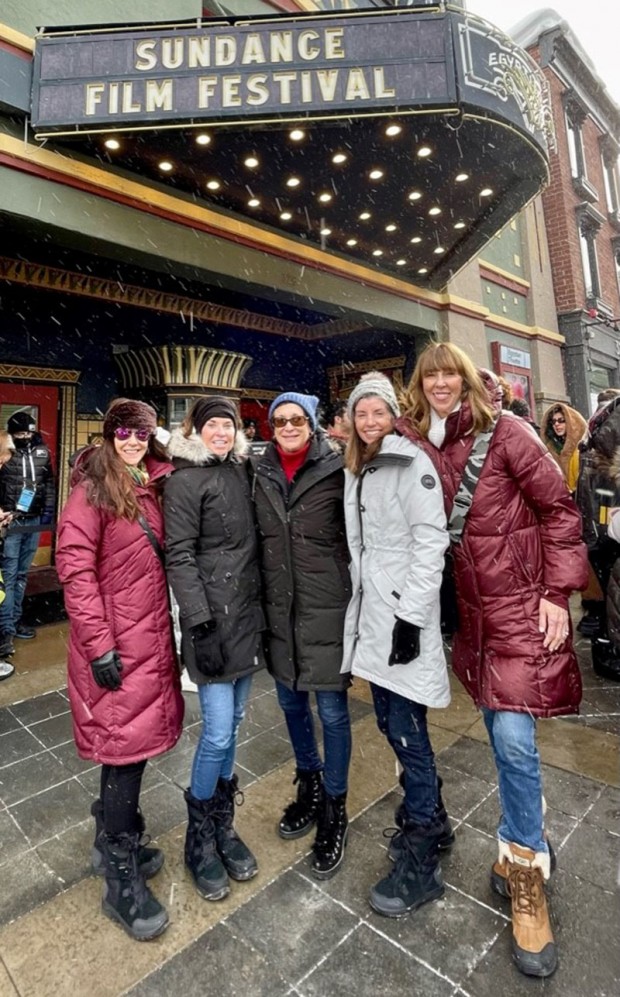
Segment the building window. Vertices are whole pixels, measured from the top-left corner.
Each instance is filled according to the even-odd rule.
[[[600,301],[601,291],[596,244],[596,239],[601,226],[605,219],[594,207],[587,203],[583,203],[576,208],[585,290],[585,307],[594,307],[598,308],[602,305]]]
[[[584,200],[592,204],[598,201],[598,193],[587,178],[586,164],[583,143],[582,128],[587,116],[587,108],[574,91],[569,90],[563,96],[569,159],[574,191]]]
[[[616,229],[620,228],[620,203],[618,187],[618,158],[620,149],[610,135],[606,135],[601,142],[601,148],[602,168],[604,180],[606,201],[609,219]]]
[[[566,116],[566,120],[568,144],[571,173],[574,179],[586,178],[586,173],[581,130],[581,121],[570,115],[567,109]]]

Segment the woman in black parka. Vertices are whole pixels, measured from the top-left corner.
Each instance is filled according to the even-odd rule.
[[[274,436],[263,456],[254,462],[254,493],[260,545],[268,632],[266,649],[268,668],[275,679],[279,702],[284,712],[296,760],[297,800],[287,807],[278,825],[279,834],[285,839],[303,836],[318,822],[311,867],[317,879],[332,877],[342,862],[347,831],[346,799],[351,737],[347,698],[348,676],[341,676],[344,618],[351,593],[343,505],[344,476],[342,455],[332,449],[324,435],[317,431],[317,397],[287,391],[274,400],[268,413]],[[324,763],[318,751],[308,693],[314,692],[323,731]]]
[[[197,683],[203,722],[201,737],[194,757],[190,787],[185,794],[189,813],[184,859],[200,894],[208,900],[221,900],[229,891],[228,877],[246,881],[257,873],[256,859],[234,831],[234,802],[238,789],[234,768],[237,733],[242,720],[253,673],[263,666],[261,647],[264,619],[262,610],[256,536],[247,463],[239,458],[247,449],[234,403],[226,398],[209,396],[197,401],[181,427],[173,431],[167,448],[176,468],[164,487],[167,576],[178,604],[182,636],[182,656],[191,678]]]

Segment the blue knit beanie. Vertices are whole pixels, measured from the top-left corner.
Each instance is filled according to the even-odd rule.
[[[301,407],[308,417],[313,431],[317,429],[317,410],[319,402],[318,397],[290,391],[281,394],[271,404],[268,415],[270,422],[276,409],[281,405],[288,403],[292,403]]]

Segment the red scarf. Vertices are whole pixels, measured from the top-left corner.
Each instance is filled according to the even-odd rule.
[[[282,468],[289,484],[297,472],[305,462],[310,446],[311,440],[306,445],[299,450],[292,452],[286,452],[276,443],[276,449]]]

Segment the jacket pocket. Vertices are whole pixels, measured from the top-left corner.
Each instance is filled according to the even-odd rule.
[[[376,590],[383,601],[393,609],[397,607],[401,598],[400,586],[397,586],[383,569],[378,569],[373,577],[373,583]]]

